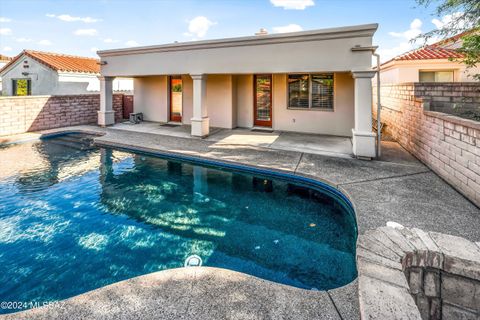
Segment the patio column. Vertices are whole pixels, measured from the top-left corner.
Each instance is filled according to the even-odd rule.
[[[191,118],[191,136],[204,137],[208,136],[209,132],[209,121],[207,109],[206,98],[206,74],[192,74],[190,75],[193,80],[193,118]]]
[[[375,157],[376,153],[375,143],[376,137],[375,133],[372,130],[372,79],[375,75],[375,71],[351,71],[355,82],[354,95],[354,127],[352,130],[352,134],[353,152],[356,157],[370,159]]]
[[[115,114],[113,110],[113,88],[112,90],[113,77],[109,77],[99,76],[100,84],[100,109],[98,112],[98,125],[103,127],[104,126],[113,125],[115,122]]]

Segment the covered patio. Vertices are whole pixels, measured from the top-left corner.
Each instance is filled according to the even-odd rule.
[[[327,144],[339,139],[330,136],[343,137],[341,148],[347,145],[344,141],[352,140],[348,153],[343,149],[339,153],[352,154],[358,158],[375,158],[375,134],[372,130],[372,87],[371,80],[375,73],[371,68],[372,37],[378,26],[374,24],[288,33],[168,44],[155,46],[98,51],[101,61],[101,106],[98,116],[98,125],[105,126],[114,124],[112,105],[112,82],[115,77],[131,77],[135,79],[134,90],[134,113],[142,113],[146,121],[187,125],[176,134],[184,134],[187,127],[191,136],[203,138],[215,138],[217,128],[232,130],[236,128],[267,129],[276,132],[291,132],[292,140],[295,132],[322,135]],[[289,133],[282,133],[272,145],[279,144]],[[298,148],[305,147],[308,141],[297,140]],[[242,138],[249,140],[254,138],[243,133]]]
[[[269,148],[269,149],[302,152],[344,158],[353,158],[351,138],[347,137],[322,135],[291,132],[269,131],[245,129],[244,128],[226,129],[213,127],[215,128],[210,128],[210,135],[203,140],[214,142],[214,146],[245,146]],[[191,129],[191,125],[177,125],[161,124],[154,122],[143,122],[139,124],[133,124],[126,122],[113,125],[110,129],[142,133],[146,133],[174,137],[199,139],[190,135]]]

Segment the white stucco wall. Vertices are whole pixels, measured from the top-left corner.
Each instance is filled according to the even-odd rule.
[[[134,83],[134,112],[143,112],[145,121],[169,122],[169,101],[168,76],[157,76],[155,77],[145,77],[135,78]],[[233,96],[234,92],[232,85],[232,75],[209,75],[206,82],[207,86],[207,99],[208,113],[210,120],[210,126],[224,128],[232,128],[236,127],[234,111],[235,107]],[[190,124],[193,116],[193,82],[190,76],[183,74],[182,117],[182,124]]]
[[[57,84],[57,74],[56,72],[33,59],[29,57],[23,57],[16,62],[6,73],[2,75],[2,95],[12,95],[13,93],[12,80],[17,79],[31,79],[31,91],[32,95],[48,95],[55,91]],[[28,68],[24,68],[24,61],[28,62]],[[26,76],[22,75],[23,72],[31,73]]]
[[[146,121],[167,122],[168,120],[168,103],[167,76],[158,76],[154,77],[150,77],[134,78],[134,112],[142,112]]]
[[[372,45],[372,36],[377,28],[376,24],[366,25],[270,35],[178,43],[156,46],[99,51],[98,53],[102,60],[101,73],[105,76],[122,76],[127,77],[178,74],[242,74],[265,73],[301,72],[316,72],[320,70],[327,72],[333,72],[369,69],[371,64],[371,51],[351,51],[356,46],[368,47]]]
[[[58,72],[33,59],[28,56],[23,56],[13,65],[5,73],[2,77],[2,95],[13,95],[13,87],[12,80],[17,79],[31,79],[31,91],[32,95],[58,95],[81,94],[85,94],[98,92],[100,88],[100,84],[97,74],[85,73],[80,73]],[[133,79],[128,79],[120,78],[113,81],[113,89],[116,91],[133,91]],[[22,75],[23,72],[28,72],[30,75]],[[26,69],[24,65],[30,66]]]
[[[287,108],[288,99],[287,94],[287,74],[276,74],[272,76],[273,93],[272,100],[273,130],[292,131],[345,136],[351,136],[351,130],[354,124],[354,81],[350,73],[334,73],[334,111],[306,110],[293,110]],[[242,127],[249,128],[253,127],[253,75],[207,75],[207,104],[211,127],[229,128]],[[146,121],[165,122],[169,121],[169,110],[168,77],[164,76],[135,78],[134,103],[135,112],[143,112]],[[189,124],[193,113],[192,98],[193,89],[192,80],[189,75],[183,75],[183,112],[182,123]]]
[[[233,122],[233,114],[234,110],[233,99],[232,75],[208,75],[207,80],[207,100],[208,114],[210,121],[210,126],[224,128],[232,128],[237,126]]]
[[[193,116],[193,81],[191,77],[187,75],[183,75],[182,77],[183,85],[183,106],[182,123],[187,124],[191,124],[191,119]]]
[[[296,43],[275,44],[262,46],[229,47],[225,48],[205,49],[169,52],[149,53],[142,54],[140,59],[138,55],[109,56],[101,59],[108,63],[102,67],[101,73],[106,76],[144,76],[160,74],[198,74],[202,73],[215,74],[233,74],[292,72],[314,72],[320,69],[326,71],[348,71],[356,69],[363,69],[370,64],[371,58],[370,52],[352,52],[351,48],[358,45],[365,46],[371,46],[371,37],[359,37],[358,38],[326,40],[315,42],[304,42],[301,46]]]
[[[419,82],[419,71],[454,71],[454,82],[473,82],[476,80],[468,75],[480,73],[480,66],[473,68],[467,70],[464,64],[443,59],[441,60],[426,60],[404,61],[399,61],[391,63],[382,67],[381,76],[381,80],[383,84],[403,83],[412,82]]]
[[[287,75],[283,74],[278,74],[273,76],[273,126],[274,130],[304,132],[322,134],[344,136],[352,136],[351,130],[354,125],[354,81],[352,77],[349,73],[334,73],[334,111],[306,110],[293,110],[287,108],[288,101],[287,94]]]
[[[237,75],[237,95],[236,99],[237,109],[237,126],[239,127],[248,128],[253,127],[253,110],[254,106],[253,97],[253,75]]]

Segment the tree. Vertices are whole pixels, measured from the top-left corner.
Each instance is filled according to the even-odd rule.
[[[464,58],[458,60],[462,61],[470,69],[480,63],[480,0],[415,0],[419,5],[427,7],[434,4],[437,6],[434,12],[435,16],[442,17],[448,15],[450,19],[440,28],[423,34],[418,37],[422,39],[426,42],[433,37],[447,38],[462,33],[464,34],[459,38],[462,40],[462,46],[456,50],[464,55]],[[480,82],[480,74],[476,74],[472,76]]]

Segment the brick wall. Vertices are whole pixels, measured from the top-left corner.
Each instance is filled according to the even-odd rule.
[[[83,124],[93,124],[97,122],[97,110],[99,110],[100,102],[99,94],[92,94],[90,95],[41,96],[13,97],[0,97],[0,136],[55,128]],[[123,94],[114,94],[113,99],[113,106],[115,113],[115,118],[117,122],[123,118]]]
[[[381,119],[385,126],[385,131],[401,144],[406,149],[478,206],[480,206],[480,122],[432,111],[425,111],[423,107],[423,101],[453,101],[464,98],[470,98],[473,103],[480,103],[480,84],[476,83],[470,84],[435,84],[405,83],[407,84],[385,85],[381,87],[382,109]],[[372,108],[376,118],[376,104]],[[376,88],[374,88],[374,101],[376,101]]]

